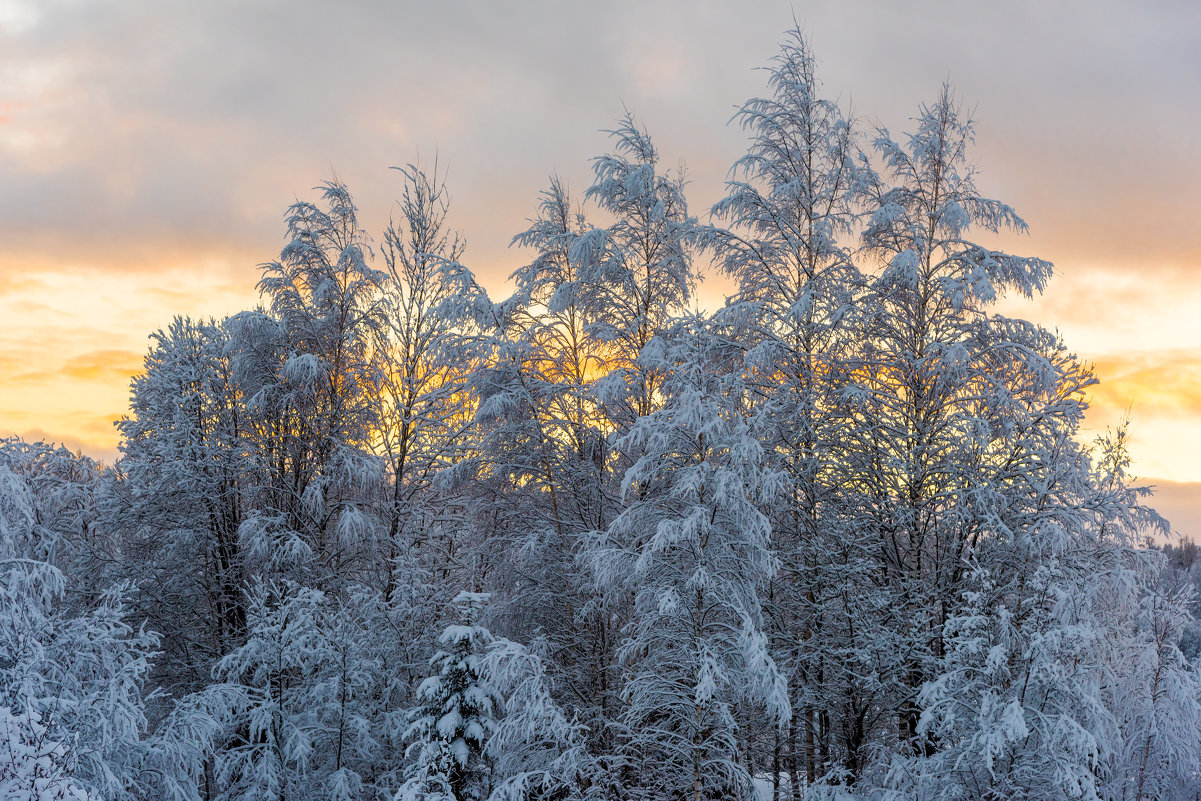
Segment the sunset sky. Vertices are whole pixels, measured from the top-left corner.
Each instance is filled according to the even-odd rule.
[[[0,433],[59,441],[111,463],[117,453],[113,422],[127,408],[129,376],[140,368],[149,333],[180,315],[225,315],[256,304],[257,264],[279,255],[285,206],[335,174],[354,190],[369,230],[381,231],[401,183],[388,166],[435,159],[448,171],[453,222],[468,238],[465,260],[497,295],[527,254],[508,248],[554,170],[582,194],[590,179],[589,158],[608,147],[603,130],[628,107],[647,126],[670,165],[683,158],[692,176],[689,201],[700,216],[720,195],[726,170],[743,153],[744,133],[727,123],[737,103],[765,91],[762,67],[794,17],[811,39],[826,92],[852,109],[864,131],[883,124],[897,136],[946,79],[975,113],[980,190],[1013,205],[1030,225],[1030,235],[1002,239],[1005,248],[1054,261],[1058,275],[1043,298],[1002,307],[1057,329],[1100,376],[1087,436],[1131,413],[1136,474],[1161,488],[1156,503],[1178,530],[1201,540],[1201,73],[1201,2],[1053,2],[603,2],[140,2],[0,0],[0,403]],[[705,304],[720,303],[725,284],[711,277],[702,292]]]

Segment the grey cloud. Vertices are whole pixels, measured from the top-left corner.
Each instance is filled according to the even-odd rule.
[[[627,104],[647,122],[668,158],[686,157],[695,175],[694,202],[699,211],[717,197],[726,168],[739,154],[741,133],[724,125],[737,103],[762,89],[761,66],[793,16],[790,3],[772,2],[753,7],[707,2],[580,4],[552,3],[274,2],[40,4],[35,25],[0,37],[0,67],[11,70],[57,69],[48,92],[10,99],[10,126],[34,125],[46,135],[29,159],[0,155],[0,234],[10,247],[53,253],[97,247],[118,268],[107,248],[115,241],[260,249],[267,259],[279,245],[283,207],[334,169],[350,182],[365,209],[382,221],[397,185],[384,167],[436,152],[449,165],[456,217],[482,263],[513,261],[505,249],[552,169],[581,187],[588,179],[587,158],[604,147],[603,129]],[[1094,257],[1180,260],[1201,253],[1192,189],[1201,177],[1198,143],[1201,109],[1201,7],[1185,3],[852,3],[825,1],[796,10],[819,55],[827,87],[870,121],[879,119],[898,134],[917,105],[949,77],[980,118],[981,186],[1016,205],[1032,222],[1038,243]]]

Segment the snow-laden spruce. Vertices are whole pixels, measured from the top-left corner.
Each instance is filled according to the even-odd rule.
[[[496,727],[496,719],[502,712],[503,700],[495,688],[488,684],[481,667],[485,652],[493,641],[489,630],[476,624],[489,595],[462,591],[453,599],[461,621],[447,627],[439,639],[441,647],[431,659],[432,675],[422,681],[417,690],[415,707],[406,735],[411,762],[404,783],[396,797],[397,801],[482,801],[490,796],[493,767],[485,748]]]

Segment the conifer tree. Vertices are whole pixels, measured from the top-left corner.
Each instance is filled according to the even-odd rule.
[[[461,592],[453,600],[461,622],[447,626],[440,639],[441,648],[431,660],[432,675],[423,681],[417,691],[417,703],[407,733],[411,762],[404,782],[396,797],[397,801],[483,801],[490,796],[493,766],[485,747],[502,712],[499,692],[487,683],[480,666],[493,635],[477,623],[489,596],[482,593]]]

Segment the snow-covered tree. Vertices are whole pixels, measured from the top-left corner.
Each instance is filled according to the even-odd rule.
[[[1190,606],[1197,599],[1179,574],[1169,570],[1159,552],[1148,548],[1127,556],[1121,583],[1088,581],[1087,588],[1098,588],[1088,595],[1108,625],[1110,638],[1103,651],[1106,674],[1104,702],[1116,724],[1105,730],[1112,743],[1101,763],[1102,797],[1109,799],[1187,798],[1201,793],[1201,672],[1201,665],[1183,654]],[[1151,491],[1134,483],[1129,475],[1130,459],[1126,423],[1098,439],[1094,447],[1096,477],[1091,509],[1092,527],[1106,543],[1122,546],[1145,544],[1148,531],[1165,536],[1168,523],[1140,503]]]
[[[445,311],[457,288],[447,275],[446,265],[457,263],[465,247],[461,237],[447,229],[448,193],[436,166],[432,174],[413,164],[401,170],[406,181],[399,205],[400,219],[391,221],[384,234],[382,253],[384,263],[382,323],[377,333],[382,374],[378,389],[380,411],[377,450],[386,459],[391,485],[384,519],[390,550],[390,564],[410,554],[439,525],[439,511],[428,507],[436,496],[431,485],[434,474],[464,458],[471,416],[470,397],[464,386],[473,364],[453,343],[454,324]],[[445,507],[449,499],[441,497],[439,505]]]
[[[838,468],[845,422],[837,396],[853,366],[858,325],[855,304],[864,282],[846,247],[858,214],[862,192],[873,177],[857,147],[854,129],[835,103],[820,96],[814,57],[801,33],[793,29],[768,69],[771,97],[748,100],[735,117],[751,136],[747,154],[732,168],[725,198],[715,205],[713,214],[731,227],[708,229],[704,238],[717,255],[721,269],[737,281],[737,291],[714,316],[722,333],[745,347],[741,369],[768,463],[783,475],[783,485],[767,512],[772,525],[772,544],[782,566],[767,595],[773,653],[789,677],[795,718],[786,738],[772,736],[772,772],[778,793],[780,774],[787,768],[795,782],[812,781],[836,765],[853,771],[862,746],[857,709],[871,708],[872,702],[856,684],[863,666],[845,659],[857,653],[846,645],[846,588],[864,562],[864,539],[844,524],[839,504],[845,473]]]
[[[70,751],[64,744],[53,739],[50,730],[32,709],[16,715],[9,707],[0,707],[0,796],[11,801],[98,801],[99,796],[91,792],[71,776]]]
[[[1066,591],[1065,571],[1046,564],[1029,578],[1037,600],[1023,598],[1029,609],[997,592],[986,576],[980,576],[980,590],[966,593],[966,608],[948,618],[944,631],[945,650],[939,677],[924,686],[919,697],[924,712],[917,731],[930,735],[936,744],[929,753],[909,761],[893,780],[932,799],[1014,798],[1047,799],[1097,796],[1096,769],[1108,744],[1105,731],[1115,723],[1101,702],[1100,683],[1105,677],[1098,659],[1105,645],[1105,631],[1078,608],[1079,596]]]
[[[78,496],[62,483],[62,465],[76,464],[66,474],[86,473],[91,462],[81,464],[69,452],[39,443],[30,445],[17,440],[0,441],[0,707],[4,707],[11,763],[0,771],[15,771],[9,781],[29,781],[51,793],[57,788],[66,793],[86,792],[101,797],[118,797],[139,790],[139,767],[146,727],[144,685],[158,637],[130,624],[119,587],[104,589],[81,586],[79,577],[70,577],[56,565],[57,556],[69,549],[65,532],[79,532]],[[31,749],[41,752],[31,764]],[[71,596],[82,596],[84,603],[73,602]]]
[[[389,692],[392,666],[386,662],[392,645],[383,635],[383,605],[375,594],[360,589],[339,600],[312,589],[285,582],[259,586],[250,594],[247,642],[219,662],[214,672],[219,684],[193,701],[213,720],[221,721],[228,741],[215,750],[214,772],[223,799],[357,799],[386,797],[394,770],[386,763],[389,743],[400,741],[400,726],[392,723],[400,712]]]
[[[895,635],[902,662],[888,678],[901,742],[920,750],[918,692],[943,650],[941,630],[963,589],[961,585],[972,549],[1010,521],[990,519],[986,511],[1005,508],[1008,497],[1026,494],[1038,477],[1041,455],[1075,430],[1081,402],[1080,390],[1090,380],[1051,337],[1029,324],[988,315],[987,309],[1001,291],[1028,295],[1043,290],[1052,266],[1042,259],[1012,256],[972,242],[968,231],[1025,230],[1025,224],[1008,205],[980,196],[968,157],[974,126],[961,112],[946,86],[933,106],[923,106],[905,146],[897,143],[882,129],[875,143],[886,168],[874,196],[863,242],[882,264],[871,285],[867,326],[861,336],[862,366],[856,366],[856,387],[847,392],[856,404],[848,434],[847,470],[856,490],[855,526],[878,542],[877,561],[895,618],[884,627]],[[1034,429],[1013,428],[1027,421]]]
[[[252,553],[270,569],[300,570],[309,579],[323,584],[347,579],[370,566],[370,543],[379,537],[365,506],[382,481],[380,465],[369,449],[378,423],[377,388],[381,372],[372,351],[381,322],[380,284],[385,275],[370,266],[368,238],[359,225],[354,201],[345,185],[333,180],[322,187],[323,206],[299,201],[290,208],[287,223],[290,240],[277,261],[264,264],[259,288],[268,303],[268,311],[244,312],[230,319],[233,371],[250,413],[251,438],[266,475],[260,486],[254,514],[243,523],[241,537]]]
[[[217,754],[214,771],[221,797],[243,801],[275,801],[279,799],[309,797],[307,775],[315,748],[314,738],[319,730],[306,692],[322,656],[318,617],[324,598],[319,591],[289,583],[259,585],[250,595],[248,607],[248,635],[245,643],[218,662],[213,677],[238,689],[237,693],[222,697],[232,701],[233,707],[222,715],[233,721],[231,741]]]
[[[589,550],[596,579],[601,586],[633,595],[633,608],[618,655],[624,663],[622,741],[630,797],[752,798],[751,776],[740,758],[736,706],[744,702],[782,726],[792,714],[785,684],[768,652],[760,599],[777,566],[770,544],[770,523],[759,507],[769,501],[778,481],[763,467],[763,449],[745,418],[745,390],[729,367],[730,356],[718,338],[708,336],[700,320],[676,334],[673,347],[652,343],[642,355],[663,378],[664,405],[631,428],[626,446],[642,455],[625,476],[624,487],[628,505]]]
[[[430,661],[433,673],[420,684],[407,733],[411,761],[404,783],[396,796],[397,801],[485,801],[491,792],[493,768],[486,746],[496,727],[503,700],[482,674],[481,664],[493,639],[489,631],[478,624],[479,616],[488,599],[488,594],[461,592],[454,599],[460,622],[447,626],[440,638],[441,648]]]
[[[586,569],[578,561],[589,531],[606,527],[618,508],[619,471],[610,442],[613,427],[602,411],[595,382],[608,371],[603,345],[591,335],[592,323],[578,264],[572,258],[572,248],[587,228],[582,212],[573,206],[564,184],[555,177],[542,196],[535,219],[513,242],[536,250],[533,260],[512,274],[518,290],[507,304],[506,323],[495,335],[492,359],[481,365],[476,384],[481,402],[477,417],[481,494],[476,513],[486,515],[499,530],[491,539],[498,602],[492,606],[492,617],[517,638],[544,637],[552,641],[550,670],[563,692],[560,700],[590,722],[593,737],[607,734],[602,721],[614,705],[613,642],[608,610],[601,608]]]
[[[649,137],[628,114],[618,123],[579,209],[556,176],[514,244],[529,250],[508,299],[494,303],[463,261],[463,241],[447,227],[448,196],[438,171],[407,166],[398,210],[373,253],[348,189],[334,180],[288,210],[286,248],[262,269],[263,308],[208,323],[179,319],[155,335],[120,430],[123,456],[111,470],[52,446],[0,440],[0,796],[32,801],[326,801],[625,801],[780,798],[841,801],[1191,798],[1201,792],[1201,637],[1191,550],[1147,548],[1161,524],[1130,475],[1124,431],[1088,447],[1080,439],[1092,374],[1054,332],[994,313],[999,295],[1043,292],[1052,265],[996,251],[987,240],[1026,225],[1007,205],[981,196],[969,153],[974,129],[946,88],[901,142],[879,129],[874,160],[859,151],[857,127],[821,95],[809,46],[794,29],[767,70],[767,95],[743,103],[735,116],[750,140],[706,226],[689,216],[682,172],[665,172]],[[700,253],[735,282],[733,295],[714,313],[691,312]]]
[[[239,645],[245,632],[244,563],[238,531],[248,512],[249,493],[261,476],[248,441],[248,418],[225,351],[230,338],[225,323],[175,319],[165,331],[156,332],[142,373],[133,379],[129,414],[117,424],[122,436],[119,479],[110,483],[104,499],[114,524],[123,531],[124,575],[138,588],[132,601],[162,635],[163,658],[157,664],[158,685],[181,694],[198,690],[208,682],[214,662]]]
[[[1113,766],[1109,767],[1107,798],[1124,799],[1186,798],[1201,793],[1201,679],[1196,664],[1187,660],[1180,650],[1182,634],[1189,621],[1188,610],[1192,589],[1172,581],[1159,562],[1149,569],[1123,644],[1112,660],[1120,678],[1114,686],[1113,702],[1121,736]]]
[[[587,748],[584,727],[568,718],[554,698],[544,658],[535,650],[502,638],[493,639],[481,665],[481,673],[503,699],[504,715],[497,722],[485,748],[493,763],[493,787],[489,801],[526,801],[530,799],[569,799],[586,797],[590,789],[598,786],[597,765]]]
[[[592,319],[582,295],[587,292],[570,252],[586,229],[582,213],[573,207],[565,187],[557,177],[543,193],[538,214],[531,222],[531,227],[513,239],[515,244],[536,249],[536,259],[511,275],[516,284],[509,335],[513,385],[508,392],[525,401],[517,407],[536,426],[537,446],[525,459],[533,462],[531,473],[540,473],[551,500],[544,525],[561,541],[575,533],[600,526],[611,503],[603,496],[606,467],[606,424],[601,415],[593,382],[606,368],[598,342],[591,338]],[[494,441],[502,461],[511,454],[511,461],[522,460],[520,434],[516,431]]]
[[[659,173],[659,155],[648,133],[628,113],[612,132],[614,152],[593,159],[594,180],[584,197],[616,220],[611,225],[586,232],[574,241],[570,256],[578,265],[578,282],[572,291],[587,320],[589,335],[602,345],[609,372],[598,384],[600,398],[613,422],[624,430],[655,408],[660,377],[637,360],[644,347],[686,310],[698,282],[689,245],[697,224],[689,214],[684,192],[687,181],[683,169]]]

